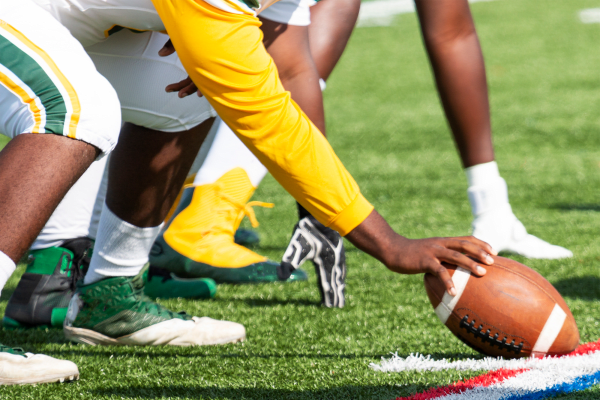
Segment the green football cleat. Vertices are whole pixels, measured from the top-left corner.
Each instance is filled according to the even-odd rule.
[[[71,361],[55,359],[55,358],[40,354],[25,353],[21,348],[11,348],[0,344],[0,385],[13,385],[32,384],[75,381],[79,379],[79,372],[77,366]]]
[[[236,244],[248,247],[251,246],[255,246],[259,244],[260,240],[259,234],[252,230],[248,229],[238,228],[234,235],[234,241]]]
[[[195,278],[187,279],[178,277],[174,274],[164,269],[151,266],[143,273],[145,283],[144,294],[152,298],[160,298],[164,299],[177,298],[207,299],[215,297],[217,289],[215,281],[209,278]]]
[[[14,292],[8,302],[3,320],[3,327],[8,328],[61,327],[65,318],[68,306],[78,283],[84,276],[89,264],[93,245],[93,241],[87,238],[77,238],[63,242],[62,246],[30,251],[27,268]]]
[[[143,294],[144,284],[142,272],[135,277],[121,277],[109,278],[87,285],[80,285],[69,304],[69,309],[63,327],[66,338],[73,341],[93,345],[171,345],[180,346],[225,344],[244,340],[246,336],[245,329],[241,324],[225,321],[220,321],[205,317],[200,318],[189,316],[184,313],[175,313],[152,301]]]
[[[232,268],[216,267],[189,259],[176,251],[167,244],[161,235],[155,242],[150,253],[150,263],[154,266],[158,266],[173,273],[177,276],[181,277],[194,278],[203,277],[212,279],[217,283],[230,283],[234,284],[257,283],[265,283],[282,281],[278,275],[279,264],[269,260],[261,262],[254,263],[244,267]],[[296,269],[284,282],[306,281],[308,277],[305,271],[301,269]]]

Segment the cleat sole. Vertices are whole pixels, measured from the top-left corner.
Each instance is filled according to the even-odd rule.
[[[133,344],[128,340],[131,335],[127,335],[119,338],[112,338],[92,330],[68,326],[64,326],[63,330],[66,339],[77,343],[92,345],[123,346],[136,345],[134,346],[154,345],[152,344]],[[216,345],[231,344],[246,341],[246,336],[242,337],[226,338],[221,340],[207,345]]]
[[[79,373],[66,376],[62,375],[53,375],[42,377],[31,377],[24,379],[14,380],[0,379],[0,386],[21,385],[31,385],[49,383],[68,383],[73,382],[79,380]]]

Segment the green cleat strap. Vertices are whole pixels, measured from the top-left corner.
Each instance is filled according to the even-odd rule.
[[[62,327],[68,310],[68,307],[64,308],[55,308],[52,310],[51,317],[51,326],[56,327]]]

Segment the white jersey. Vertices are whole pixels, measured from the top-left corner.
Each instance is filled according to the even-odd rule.
[[[101,42],[113,33],[125,28],[136,31],[165,31],[165,27],[155,9],[151,0],[33,0],[49,12],[70,31],[73,36],[85,47]]]
[[[124,28],[134,31],[155,31],[164,32],[165,28],[151,0],[33,0],[39,5],[53,15],[85,47],[101,42],[112,34]],[[310,6],[314,4],[314,0],[283,0],[262,11],[261,16],[277,22],[293,25],[305,26],[310,24]],[[224,3],[220,4],[218,0],[207,0],[209,3],[229,11],[230,7]]]

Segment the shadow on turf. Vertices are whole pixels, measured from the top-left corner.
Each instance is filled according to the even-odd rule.
[[[124,388],[106,388],[91,390],[90,394],[98,397],[103,396],[121,398],[137,398],[148,399],[171,398],[208,399],[218,398],[223,399],[335,399],[392,399],[400,395],[422,391],[428,387],[424,385],[411,385],[411,387],[402,387],[388,384],[376,386],[344,386],[326,389],[314,390],[300,390],[253,388],[227,388],[192,386],[173,385],[159,386],[154,385],[142,386],[131,386]],[[295,380],[291,376],[290,381]]]
[[[574,277],[561,280],[554,282],[554,285],[561,295],[568,297],[586,300],[596,300],[600,299],[600,278],[593,276],[584,276],[580,277]]]
[[[275,359],[372,359],[379,360],[382,358],[390,357],[390,353],[382,354],[346,354],[294,353],[284,352],[276,354],[230,353],[219,354],[207,353],[199,347],[196,353],[193,348],[185,347],[180,349],[168,346],[162,347],[152,347],[145,351],[140,351],[133,347],[98,346],[96,347],[75,346],[68,349],[54,349],[47,351],[54,356],[62,358],[72,358],[75,356],[87,356],[100,355],[104,354],[108,358],[115,355],[115,351],[119,351],[119,356],[129,356],[141,358],[170,358],[174,357],[196,359],[206,358],[241,359],[248,358]],[[49,342],[47,341],[31,340],[27,343],[34,344],[44,344]],[[5,340],[5,345],[16,345],[13,340]],[[453,358],[466,358],[466,355],[460,354]],[[410,354],[398,354],[402,357],[406,357]],[[445,358],[451,357],[454,355],[443,355]]]
[[[282,305],[311,306],[320,307],[321,303],[318,301],[309,300],[305,299],[293,299],[289,300],[285,299],[269,299],[251,298],[247,298],[242,300],[247,306],[252,307],[256,307],[273,306]]]
[[[16,289],[16,287],[5,287],[2,291],[0,298],[0,301],[4,301],[8,302],[13,293]]]
[[[559,203],[550,207],[552,208],[565,211],[596,211],[600,212],[600,204],[585,204],[565,203]]]

